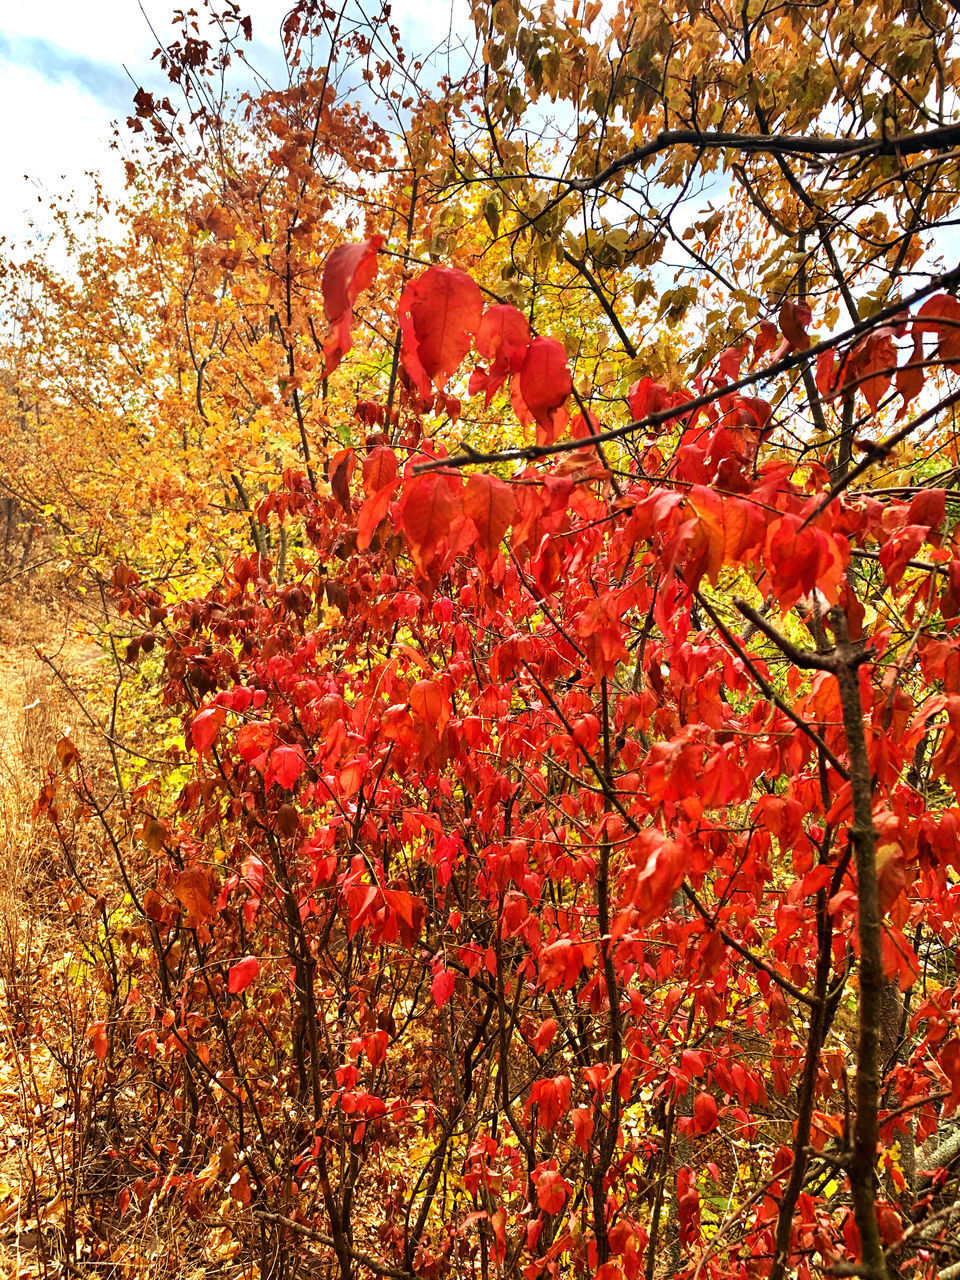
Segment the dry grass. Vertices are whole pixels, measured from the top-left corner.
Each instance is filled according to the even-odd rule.
[[[16,648],[0,658],[0,1090],[4,1107],[0,1121],[0,1270],[9,1275],[59,1274],[64,1254],[64,1219],[71,1216],[71,1167],[79,1154],[76,1108],[69,1105],[71,1092],[77,1100],[77,1041],[82,1035],[83,1001],[67,985],[63,966],[66,955],[56,853],[31,812],[48,764],[68,723],[63,699],[52,690],[44,667],[23,648]],[[49,1030],[57,1022],[63,1034],[54,1043]]]
[[[103,1072],[92,1053],[89,1032],[103,998],[85,951],[91,939],[89,920],[80,924],[76,883],[69,876],[49,823],[32,815],[37,796],[51,769],[57,770],[57,742],[68,734],[88,764],[105,763],[103,744],[51,667],[38,660],[34,646],[65,634],[62,611],[38,608],[38,600],[21,599],[15,612],[0,607],[0,1279],[84,1275],[134,1280],[194,1280],[211,1275],[253,1279],[249,1270],[229,1263],[237,1247],[229,1231],[205,1232],[201,1223],[186,1224],[175,1197],[155,1198],[148,1216],[118,1212],[113,1188],[118,1178],[103,1114]],[[56,664],[94,708],[108,691],[95,647],[74,643],[62,648]],[[79,820],[72,850],[85,883],[112,901],[117,895],[116,876]],[[124,1100],[128,1127],[141,1121],[136,1099]],[[212,1251],[220,1257],[212,1270],[202,1259]],[[74,819],[64,803],[63,823],[70,828]]]

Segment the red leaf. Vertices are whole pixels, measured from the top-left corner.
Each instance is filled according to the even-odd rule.
[[[389,1039],[388,1033],[382,1029],[361,1038],[363,1049],[371,1066],[375,1067],[385,1060]]]
[[[451,715],[450,699],[436,681],[424,679],[416,682],[410,692],[409,698],[411,709],[439,736]]]
[[[556,1214],[562,1210],[566,1202],[570,1188],[559,1172],[555,1170],[545,1170],[539,1177],[536,1183],[537,1202],[542,1210],[549,1214]]]
[[[516,504],[512,489],[507,483],[494,476],[475,472],[468,477],[464,493],[464,513],[475,525],[481,545],[491,554],[495,553],[503,537],[516,515]]]
[[[268,788],[274,780],[282,787],[289,790],[293,787],[306,768],[306,761],[301,747],[279,746],[271,753],[269,765],[264,784]]]
[[[462,271],[433,265],[404,289],[400,299],[398,314],[403,341],[401,355],[406,370],[423,399],[432,399],[433,385],[441,391],[451,375],[467,354],[481,320],[483,303],[479,285]]]
[[[785,300],[782,305],[779,315],[779,323],[780,329],[792,349],[805,350],[810,346],[810,339],[806,331],[812,319],[812,313],[808,303]]]
[[[801,528],[801,522],[796,516],[786,515],[779,520],[772,521],[768,528],[765,555],[772,569],[774,593],[785,613],[801,598],[819,589],[830,604],[835,604],[849,557],[849,547],[844,541],[829,536],[821,530],[810,525]]]
[[[373,449],[364,460],[362,470],[364,491],[369,498],[385,489],[392,493],[396,486],[398,477],[398,462],[396,453],[390,448],[382,445]]]
[[[434,472],[416,477],[404,486],[400,504],[399,520],[408,542],[415,565],[422,576],[428,578],[439,544],[447,535],[455,518],[462,510],[462,481],[459,475],[451,476]]]
[[[367,550],[377,529],[388,513],[392,497],[390,488],[383,488],[364,501],[358,514],[356,548],[359,553]]]
[[[347,900],[349,915],[349,937],[352,939],[363,924],[380,894],[376,886],[362,885],[356,885],[347,896]]]
[[[629,896],[643,923],[651,921],[667,909],[674,894],[682,883],[688,867],[688,859],[682,846],[652,827],[639,832],[635,839],[632,853],[633,867],[626,882]]]
[[[881,400],[889,388],[897,363],[897,352],[889,329],[882,329],[870,335],[855,347],[845,367],[845,381],[847,385],[855,384],[864,396],[872,412],[876,412]]]
[[[586,1153],[594,1130],[594,1122],[591,1110],[587,1108],[577,1108],[570,1113],[574,1128],[574,1140],[577,1146]]]
[[[565,349],[558,340],[547,337],[537,337],[529,346],[519,373],[519,394],[523,404],[540,428],[537,434],[538,442],[550,443],[557,438],[564,424],[564,417],[560,410],[572,390],[572,379]]]
[[[938,356],[952,368],[960,368],[960,301],[948,294],[938,294],[924,303],[918,314],[918,319],[923,322],[922,327],[925,332],[933,332],[937,334]],[[915,334],[919,326],[915,323],[914,330]]]
[[[191,739],[196,750],[201,757],[208,751],[224,724],[226,714],[223,707],[214,707],[199,712],[194,718],[191,725]]]
[[[916,555],[926,538],[928,530],[925,526],[909,525],[886,540],[880,548],[879,558],[890,587],[896,587],[904,575],[908,562]]]
[[[678,1170],[676,1179],[677,1193],[677,1208],[679,1231],[681,1242],[686,1245],[693,1245],[700,1237],[700,1199],[696,1184],[696,1175],[688,1166]]]
[[[645,376],[631,386],[628,395],[628,403],[633,421],[641,421],[649,416],[660,413],[689,401],[692,397],[684,391],[671,392],[662,384],[654,382],[651,377]]]
[[[913,345],[906,365],[898,370],[896,377],[896,391],[902,396],[904,403],[901,412],[915,399],[924,385],[925,379],[923,340],[923,325],[915,325],[913,329]]]
[[[534,1049],[538,1054],[542,1054],[554,1039],[558,1029],[558,1025],[555,1019],[551,1018],[544,1021],[533,1039],[532,1044]]]
[[[907,516],[907,524],[922,525],[930,530],[938,528],[944,522],[946,505],[946,491],[942,489],[924,489],[912,499]]]
[[[528,321],[515,307],[505,304],[497,304],[487,308],[476,335],[475,346],[480,355],[491,362],[488,369],[477,368],[471,376],[468,391],[472,395],[484,390],[486,405],[489,405],[495,393],[511,373],[515,374],[521,369],[530,341],[530,333]]]
[[[109,1041],[106,1032],[106,1023],[101,1020],[91,1024],[88,1030],[88,1039],[98,1060],[103,1061],[106,1057],[109,1050]]]
[[[433,978],[431,989],[434,1000],[438,1008],[443,1008],[452,996],[455,985],[455,973],[451,971],[442,969],[437,971]]]
[[[695,1099],[693,1111],[695,1127],[697,1132],[702,1134],[712,1131],[718,1124],[718,1110],[716,1102],[708,1092],[700,1092]]]
[[[627,660],[625,642],[625,623],[621,609],[611,592],[587,603],[576,619],[576,627],[591,665],[601,674],[611,675],[619,662]]]
[[[836,353],[835,349],[829,348],[818,355],[817,359],[815,379],[817,389],[822,396],[831,399],[839,393],[839,378]]]
[[[247,956],[230,967],[228,975],[228,989],[231,994],[238,994],[244,991],[255,980],[259,973],[259,960],[253,956]]]
[[[353,306],[359,294],[373,282],[377,272],[377,252],[383,243],[383,238],[377,235],[364,242],[340,245],[331,252],[325,264],[321,284],[325,315],[331,327],[324,344],[327,374],[333,372],[352,345],[350,328],[353,317]]]
[[[947,1077],[951,1090],[951,1097],[945,1101],[944,1113],[948,1115],[960,1108],[960,1037],[955,1036],[947,1041],[946,1045],[939,1053],[939,1065]]]
[[[329,481],[333,494],[345,512],[349,513],[351,509],[350,500],[349,483],[355,467],[356,461],[355,451],[350,447],[337,452],[330,461],[329,470]]]

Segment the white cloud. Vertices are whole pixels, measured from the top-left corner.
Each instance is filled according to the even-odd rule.
[[[89,170],[101,172],[107,192],[122,190],[122,159],[111,147],[114,121],[124,122],[131,110],[135,81],[164,94],[170,89],[159,66],[150,60],[158,42],[175,38],[171,22],[173,0],[133,0],[2,0],[0,7],[0,117],[4,122],[0,152],[4,179],[0,186],[0,239],[21,246],[31,235],[31,221],[45,234],[49,229],[48,207],[52,196],[73,193],[84,206],[90,198]],[[392,19],[400,28],[412,58],[452,36],[471,33],[466,0],[394,0]],[[255,43],[251,50],[253,62],[275,75],[281,67],[279,30],[293,0],[249,0],[240,7],[252,17]]]
[[[49,40],[81,56],[117,66],[124,62],[145,62],[151,57],[155,43],[136,0],[95,0],[91,3],[79,4],[74,0],[4,0],[0,22],[0,32],[9,36],[34,37]]]
[[[29,237],[31,220],[43,230],[49,228],[48,208],[52,196],[74,191],[85,204],[92,188],[86,170],[103,171],[106,180],[114,184],[122,180],[119,159],[109,151],[111,113],[89,93],[70,83],[52,83],[30,68],[5,65],[0,76],[0,118],[7,122],[3,132],[2,151],[4,180],[0,185],[0,237],[21,244]]]

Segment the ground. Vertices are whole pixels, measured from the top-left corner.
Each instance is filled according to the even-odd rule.
[[[56,743],[63,734],[82,735],[82,713],[65,686],[64,679],[87,697],[101,680],[98,648],[76,637],[75,625],[82,612],[80,599],[53,576],[26,582],[22,579],[0,586],[0,1276],[61,1275],[64,1216],[71,1211],[69,1161],[78,1128],[63,1086],[64,1073],[53,1060],[36,1003],[42,1000],[48,1013],[73,1003],[65,987],[62,909],[58,861],[44,825],[33,820],[32,809],[49,763],[56,760]]]

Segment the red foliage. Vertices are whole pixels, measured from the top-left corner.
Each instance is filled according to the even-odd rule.
[[[422,412],[475,348],[488,364],[470,382],[488,400],[510,377],[516,409],[550,443],[564,430],[572,379],[562,343],[531,335],[513,307],[482,308],[480,290],[463,272],[432,266],[407,287],[399,306],[407,386],[392,435],[332,456],[329,491],[290,471],[257,516],[287,522],[303,543],[291,578],[279,584],[264,557],[240,557],[206,597],[172,605],[166,628],[166,699],[182,706],[197,763],[151,861],[144,910],[161,947],[193,946],[198,965],[182,978],[176,1013],[160,982],[146,1013],[182,1067],[194,1051],[249,1133],[262,1125],[269,1148],[252,1147],[245,1194],[275,1205],[294,1179],[322,1201],[333,1235],[346,1230],[332,1186],[386,1205],[379,1240],[386,1267],[403,1274],[442,1274],[445,1243],[476,1230],[497,1259],[511,1258],[530,1280],[545,1274],[637,1276],[652,1219],[644,1206],[665,1188],[671,1133],[707,1152],[703,1170],[673,1163],[678,1248],[712,1277],[764,1273],[792,1165],[849,1137],[843,1055],[816,1042],[807,1113],[788,1148],[777,1108],[794,1095],[810,1049],[810,1008],[828,1007],[862,952],[863,883],[850,833],[864,817],[851,778],[866,760],[885,981],[904,990],[916,980],[918,930],[956,946],[958,808],[926,809],[911,772],[918,757],[946,789],[960,786],[960,562],[943,492],[926,489],[904,502],[824,493],[826,471],[818,460],[795,467],[764,447],[774,426],[771,403],[727,389],[750,348],[728,348],[699,387],[703,411],[683,410],[695,394],[641,379],[628,394],[634,420],[657,414],[671,448],[631,442],[616,474],[575,439],[559,461],[502,474],[470,469],[423,444]],[[916,994],[917,1048],[889,1074],[887,1097],[916,1101],[922,1129],[934,1095],[958,1106],[957,990]],[[727,1151],[720,1134],[749,1146],[763,1189],[747,1201],[736,1236],[702,1252],[705,1193]],[[900,358],[892,331],[877,330],[817,372],[822,391],[880,407]],[[832,1164],[789,1207],[790,1256],[839,1256],[856,1230],[824,1197]],[[374,262],[371,240],[332,261],[323,284],[340,354],[351,304]],[[856,601],[850,567],[868,561],[874,587],[918,632],[898,650],[887,614]],[[951,361],[953,300],[938,299],[916,321]],[[785,303],[779,322],[789,348],[804,350],[809,314]],[[138,618],[152,605],[139,582],[118,585],[122,610]],[[875,1220],[887,1244],[899,1237],[900,1216],[887,1205]],[[240,1082],[230,1053],[259,1064]],[[920,623],[943,603],[937,630]]]

